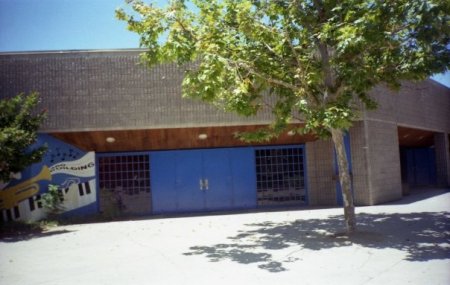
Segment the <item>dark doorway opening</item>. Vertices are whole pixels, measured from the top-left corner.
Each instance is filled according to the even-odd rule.
[[[401,174],[403,190],[403,195],[408,195],[412,189],[418,189],[437,185],[436,166],[436,157],[434,143],[434,133],[430,131],[401,127],[398,128],[398,133],[400,152]]]

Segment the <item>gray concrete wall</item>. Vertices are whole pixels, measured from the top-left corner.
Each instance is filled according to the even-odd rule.
[[[352,162],[352,181],[355,205],[360,206],[373,205],[400,199],[402,194],[399,149],[398,145],[397,126],[390,123],[375,121],[358,121],[350,130],[350,143]],[[335,174],[333,145],[331,140],[306,143],[309,201],[311,205],[336,205],[336,183],[338,178]]]
[[[336,205],[336,177],[334,169],[334,163],[333,156],[334,154],[332,140],[321,141],[309,142],[305,144],[307,163],[307,171],[308,193],[309,205]]]
[[[372,205],[394,200],[401,198],[401,177],[398,136],[398,126],[427,130],[436,132],[435,141],[439,185],[444,185],[446,180],[450,179],[448,163],[448,150],[445,139],[450,131],[450,89],[432,80],[426,80],[418,83],[404,82],[398,93],[380,85],[371,92],[372,96],[378,101],[379,107],[374,111],[366,111],[365,116],[365,121],[357,124],[353,138],[355,145],[364,145],[365,151],[358,149],[352,150],[354,165],[362,166],[353,168],[359,173],[355,173],[354,182],[358,194],[357,201],[364,205]],[[364,133],[364,137],[358,134],[357,129]],[[362,167],[365,162],[366,166]]]
[[[436,133],[434,136],[434,144],[436,156],[436,174],[437,182],[438,186],[443,187],[450,187],[450,148],[449,135],[442,133]]]
[[[378,101],[379,105],[375,111],[367,111],[367,120],[380,121],[394,123],[401,126],[430,130],[440,132],[450,133],[450,89],[430,79],[418,83],[408,82],[403,83],[401,89],[397,92],[382,86],[377,86],[371,93],[374,98]]]
[[[270,122],[272,117],[268,109],[255,118],[245,118],[224,112],[202,102],[181,98],[181,82],[184,70],[176,65],[162,65],[149,69],[139,64],[139,50],[128,51],[98,51],[0,54],[0,98],[10,97],[22,92],[39,91],[42,96],[42,107],[49,109],[49,117],[43,131],[51,131],[159,128],[168,127],[230,125],[265,123]],[[399,125],[450,133],[450,89],[430,80],[417,83],[405,82],[398,93],[380,85],[370,93],[379,103],[379,109],[367,113],[367,119],[395,123]]]
[[[397,131],[397,125],[392,123],[377,121],[367,121],[357,122],[350,130],[351,149],[352,157],[353,183],[356,205],[373,205],[395,200],[400,199],[402,194],[400,158]]]
[[[370,196],[370,204],[377,204],[400,199],[402,196],[401,173],[397,125],[391,123],[372,121],[366,121],[367,132],[366,143],[368,148],[367,155],[368,163],[367,168],[369,181],[368,181]]]
[[[258,124],[270,122],[271,116],[269,111],[263,112],[257,117],[245,118],[219,110],[209,104],[190,99],[181,99],[181,86],[184,70],[174,64],[162,65],[149,69],[139,64],[139,51],[126,51],[35,53],[0,54],[0,98],[10,97],[22,92],[39,91],[42,98],[41,107],[48,109],[48,118],[41,131],[73,131],[119,129],[141,129],[175,127],[208,126]]]
[[[42,97],[42,108],[48,108],[48,118],[42,130],[47,132],[122,129],[138,129],[258,124],[269,123],[272,117],[270,111],[266,110],[256,117],[246,118],[224,112],[202,102],[181,98],[181,82],[183,75],[183,69],[175,65],[162,65],[149,70],[139,64],[139,51],[130,51],[37,53],[0,54],[0,98],[10,97],[22,92],[39,91]],[[417,83],[405,82],[398,93],[379,85],[371,93],[379,103],[379,109],[364,113],[364,121],[358,122],[350,131],[353,166],[353,184],[355,191],[355,201],[357,205],[370,205],[398,199],[401,195],[400,161],[398,148],[397,125],[430,130],[446,134],[450,133],[450,89],[430,80]],[[319,141],[306,144],[308,175],[309,201],[311,205],[336,205],[336,178],[334,172],[332,143],[328,141]]]
[[[373,205],[395,200],[400,199],[402,194],[400,158],[397,131],[397,125],[390,123],[378,121],[367,121],[357,122],[350,131],[351,147],[353,168],[353,184],[355,195],[355,205]]]
[[[368,146],[366,140],[366,130],[365,125],[363,121],[358,121],[360,122],[356,122],[349,132],[350,136],[350,144],[352,163],[352,183],[353,187],[355,204],[358,205],[371,205],[371,197],[369,189],[368,151]]]

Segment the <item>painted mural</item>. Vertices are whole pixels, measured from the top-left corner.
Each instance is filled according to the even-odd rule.
[[[47,214],[40,200],[43,193],[47,192],[49,184],[57,185],[61,195],[61,205],[64,211],[62,214],[66,216],[84,215],[97,212],[96,193],[95,164],[95,152],[85,152],[79,149],[54,138],[51,135],[41,134],[38,139],[37,146],[44,144],[48,145],[48,150],[41,162],[33,165],[22,172],[15,175],[15,178],[6,185],[0,186],[0,208],[1,214],[0,218],[4,221],[35,221],[44,218]]]

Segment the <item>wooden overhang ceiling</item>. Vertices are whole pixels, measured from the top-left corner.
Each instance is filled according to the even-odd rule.
[[[403,127],[398,127],[398,135],[399,145],[402,147],[429,147],[434,145],[434,132],[430,131],[423,130]]]
[[[198,148],[231,147],[238,146],[259,145],[255,143],[249,144],[240,140],[235,137],[235,132],[243,132],[254,131],[262,126],[226,126],[224,127],[207,127],[185,128],[154,129],[136,130],[116,130],[94,131],[66,132],[60,132],[50,133],[56,138],[73,145],[85,151],[108,152],[142,151],[153,150],[185,149]],[[282,135],[278,139],[267,142],[263,144],[299,144],[316,140],[316,137],[312,135],[295,135],[291,136],[287,133]],[[202,139],[201,137],[207,135]]]

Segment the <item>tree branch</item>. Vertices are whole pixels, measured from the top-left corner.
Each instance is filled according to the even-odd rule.
[[[195,34],[194,34],[192,30],[188,30],[181,21],[177,18],[175,18],[175,22],[181,27],[184,32],[189,34],[193,39],[193,40],[197,42],[198,40],[198,39]]]
[[[256,76],[260,77],[260,78],[265,80],[270,83],[284,87],[293,91],[298,91],[298,87],[292,84],[288,83],[284,81],[269,77],[268,76],[258,72],[253,68],[244,63],[241,63],[237,62],[237,66],[245,69],[250,72]]]
[[[252,74],[268,82],[273,84],[278,85],[291,90],[295,92],[299,90],[299,88],[298,87],[294,85],[278,79],[271,77],[265,74],[261,73],[257,71],[247,63],[244,62],[234,61],[230,59],[222,57],[216,54],[214,54],[214,56],[218,56],[230,64],[234,65],[235,67],[242,68],[246,70]]]

